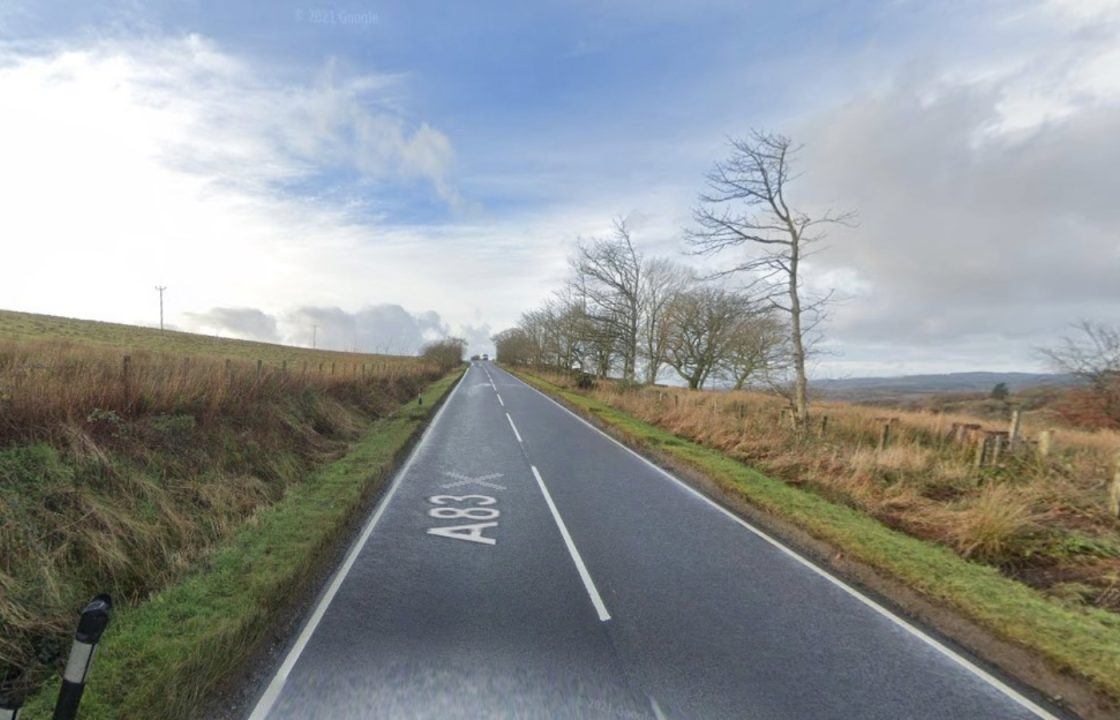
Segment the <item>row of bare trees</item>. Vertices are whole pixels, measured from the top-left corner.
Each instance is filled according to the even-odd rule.
[[[732,257],[730,264],[702,279],[670,258],[644,256],[636,247],[625,220],[617,220],[611,237],[581,242],[571,259],[570,283],[540,308],[524,314],[517,326],[494,336],[498,359],[511,363],[576,369],[602,376],[615,372],[626,381],[654,383],[670,368],[693,389],[715,382],[737,388],[761,379],[784,389],[798,427],[809,424],[807,360],[831,293],[808,294],[803,282],[805,264],[832,227],[852,225],[854,214],[823,209],[812,212],[790,201],[790,190],[800,176],[796,161],[801,148],[785,136],[755,131],[745,138],[730,140],[729,155],[708,173],[685,238],[691,255]],[[1084,321],[1078,328],[1079,335],[1041,352],[1051,365],[1083,382],[1073,394],[1081,402],[1071,410],[1093,426],[1120,427],[1120,329]],[[714,281],[733,279],[741,290],[734,291]]]
[[[605,377],[614,373],[625,381],[654,383],[668,370],[675,371],[691,389],[715,382],[739,388],[753,381],[775,381],[784,375],[789,355],[787,338],[775,310],[764,300],[699,279],[691,270],[665,257],[645,257],[635,246],[625,220],[617,220],[611,237],[581,242],[570,259],[571,281],[540,308],[523,314],[517,326],[494,337],[498,359],[503,362],[577,370]]]
[[[571,260],[572,278],[568,286],[538,309],[524,314],[517,326],[494,337],[499,359],[508,362],[581,369],[602,376],[615,371],[626,381],[656,382],[664,368],[671,368],[694,389],[716,380],[736,388],[758,379],[786,381],[795,420],[803,426],[808,422],[807,373],[808,346],[830,296],[806,297],[802,281],[803,263],[829,226],[851,223],[852,215],[825,210],[813,215],[792,205],[787,195],[798,175],[794,161],[800,148],[784,136],[755,131],[746,138],[731,141],[728,159],[715,164],[694,212],[694,226],[685,233],[692,254],[714,256],[734,254],[732,265],[702,280],[670,258],[646,258],[634,245],[625,220],[616,221],[613,236],[580,243]],[[709,281],[735,277],[746,290],[734,291]]]

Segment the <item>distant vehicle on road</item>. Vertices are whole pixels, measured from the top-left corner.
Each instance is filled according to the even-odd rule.
[[[483,354],[482,356],[482,360],[485,361],[489,361],[489,357],[488,354]]]

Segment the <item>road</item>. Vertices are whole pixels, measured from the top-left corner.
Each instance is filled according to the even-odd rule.
[[[731,718],[770,719],[1052,718],[1057,716],[967,659],[724,510],[511,375],[488,363],[472,364],[395,479],[325,591],[251,715],[251,720],[386,718]]]

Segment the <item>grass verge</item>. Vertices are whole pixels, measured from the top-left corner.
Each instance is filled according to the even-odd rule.
[[[895,531],[865,514],[767,476],[718,451],[709,449],[639,420],[583,393],[563,388],[519,370],[520,378],[618,432],[628,443],[679,462],[704,474],[723,492],[800,529],[914,591],[930,602],[950,608],[997,637],[1023,648],[1061,674],[1088,684],[1095,693],[1095,708],[1078,702],[1073,709],[1088,716],[1113,718],[1120,695],[1120,619],[1115,614],[1092,608],[1067,606],[1001,574],[994,568],[965,560],[947,548]]]
[[[411,404],[375,422],[351,452],[291,488],[279,502],[259,512],[228,541],[219,545],[199,563],[199,568],[146,602],[118,610],[99,650],[81,708],[82,720],[128,720],[157,717],[169,720],[197,717],[198,707],[253,653],[267,633],[272,619],[314,574],[318,559],[344,536],[369,497],[383,487],[400,456],[460,376],[458,370],[428,386],[423,393],[423,405]],[[49,717],[59,685],[54,680],[28,701],[24,716],[30,720]]]

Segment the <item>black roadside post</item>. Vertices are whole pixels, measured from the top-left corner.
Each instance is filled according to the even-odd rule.
[[[63,681],[53,716],[54,720],[72,720],[76,717],[95,649],[104,631],[109,623],[112,604],[110,596],[104,594],[96,597],[83,609],[63,677]]]
[[[0,720],[19,720],[20,716],[20,709],[21,705],[16,701],[0,696]]]

